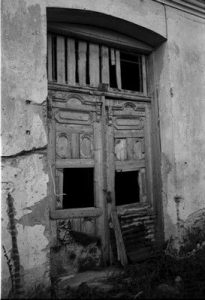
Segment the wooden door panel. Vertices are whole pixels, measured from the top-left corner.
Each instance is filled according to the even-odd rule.
[[[113,161],[114,170],[112,170],[112,163],[109,163],[108,168],[109,175],[107,175],[109,179],[113,175],[112,185],[108,184],[111,190],[112,200],[112,205],[117,208],[118,217],[128,258],[132,261],[136,261],[142,258],[144,254],[151,254],[153,249],[155,235],[155,218],[152,207],[149,201],[150,197],[149,192],[151,187],[148,188],[150,172],[150,149],[147,149],[149,145],[149,116],[146,105],[126,101],[116,102],[107,100],[107,108],[109,124],[108,127],[113,134],[106,140],[110,144],[108,150],[114,153]],[[118,174],[115,172],[124,173],[125,176],[121,175],[128,187],[130,183],[126,182],[126,173],[129,175],[128,178],[133,178],[129,176],[133,172],[134,179],[139,190],[139,199],[136,198],[137,192],[133,194],[133,201],[118,205],[119,199],[116,198],[117,189],[115,177]],[[113,149],[110,149],[112,143],[109,139],[113,139]],[[127,195],[132,196],[127,190]],[[123,181],[120,183],[123,185]]]
[[[89,234],[97,234],[97,228],[102,228],[99,230],[103,231],[104,226],[101,221],[101,226],[98,225],[101,214],[94,216],[86,215],[87,207],[85,202],[85,208],[78,208],[76,203],[76,208],[63,208],[64,190],[63,185],[65,184],[69,186],[69,182],[65,182],[65,174],[64,170],[71,169],[71,173],[74,167],[75,170],[85,168],[93,169],[93,188],[94,198],[93,209],[102,207],[103,203],[102,196],[100,199],[99,194],[103,195],[102,187],[102,183],[99,179],[101,175],[98,166],[103,163],[101,162],[102,156],[99,156],[96,150],[102,151],[102,146],[99,150],[99,143],[97,139],[101,138],[100,132],[95,132],[96,128],[100,128],[101,110],[101,103],[99,97],[86,95],[82,95],[66,92],[52,91],[51,93],[53,109],[53,132],[55,144],[55,188],[54,192],[55,196],[55,207],[58,211],[57,215],[62,219],[69,220],[71,225],[71,230],[78,231]],[[69,217],[73,209],[76,211],[74,217],[70,218]],[[69,197],[67,195],[66,202],[69,207]],[[81,187],[81,183],[79,179],[79,190]],[[66,218],[66,211],[68,211],[68,218]]]

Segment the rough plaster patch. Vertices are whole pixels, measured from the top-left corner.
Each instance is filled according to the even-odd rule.
[[[49,179],[47,174],[45,174],[44,167],[44,156],[39,154],[33,154],[35,155],[26,156],[6,162],[2,167],[2,182],[9,182],[13,184],[13,190],[11,194],[14,199],[14,204],[16,211],[16,219],[20,218],[27,213],[32,212],[29,208],[39,201],[47,196],[47,184]],[[3,185],[2,201],[6,202],[6,198],[8,193],[7,185]],[[5,211],[2,211],[2,215],[3,219],[8,217],[5,217]],[[15,161],[15,165],[11,164]]]
[[[29,6],[29,1],[18,0],[14,1],[10,0],[4,0],[2,4],[2,54],[3,58],[2,62],[2,82],[3,89],[6,89],[9,96],[14,98],[21,97],[27,99],[31,99],[39,104],[46,98],[47,92],[46,55],[46,23],[45,10],[41,11],[42,7],[38,3],[34,6]]]
[[[2,156],[8,156],[13,155],[22,151],[26,151],[30,150],[34,148],[38,148],[43,147],[47,145],[47,136],[43,122],[44,116],[44,111],[41,106],[40,108],[32,105],[26,104],[22,101],[13,101],[5,105],[2,102]]]
[[[21,224],[17,224],[18,238],[18,244],[21,264],[24,268],[26,270],[39,266],[41,266],[46,265],[48,260],[47,253],[46,249],[47,249],[49,242],[45,235],[44,236],[45,226],[41,225],[36,225],[31,227],[29,226],[22,226]]]
[[[41,225],[45,226],[45,230],[44,234],[48,239],[50,238],[49,223],[49,201],[48,197],[47,197],[36,203],[32,206],[30,207],[31,211],[31,212],[21,217],[18,221],[18,223],[24,226],[30,226]]]

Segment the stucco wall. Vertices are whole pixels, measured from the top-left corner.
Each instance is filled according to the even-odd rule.
[[[15,229],[21,268],[21,280],[25,290],[39,282],[48,284],[49,272],[49,228],[48,207],[49,203],[47,153],[46,99],[47,93],[46,56],[46,7],[59,7],[83,9],[105,13],[127,20],[152,30],[166,38],[168,32],[168,41],[161,46],[154,54],[155,74],[155,87],[158,93],[162,158],[161,162],[162,174],[162,187],[165,233],[166,239],[172,235],[180,237],[179,223],[197,219],[205,205],[205,171],[202,163],[205,156],[205,138],[203,133],[205,129],[205,120],[202,115],[205,110],[204,98],[205,92],[205,58],[204,54],[205,44],[205,24],[204,20],[176,10],[166,7],[167,25],[163,5],[151,0],[110,0],[98,1],[83,0],[79,1],[71,0],[44,0],[3,0],[2,5],[2,153],[4,157],[2,161],[2,243],[9,255],[11,247],[11,232],[9,228],[8,207],[8,195],[12,197],[15,209],[14,216],[16,224]],[[6,260],[3,255],[2,259],[3,295],[8,293],[10,286],[9,274]],[[175,196],[179,196],[177,205]]]
[[[205,157],[205,121],[203,117],[205,110],[204,95],[205,97],[205,58],[204,54],[205,44],[205,20],[179,11],[173,8],[166,7],[167,23],[167,42],[158,49],[154,55],[155,61],[156,88],[158,89],[162,161],[162,178],[163,186],[162,191],[163,199],[164,217],[165,237],[175,236],[177,242],[180,242],[186,226],[196,223],[204,222],[205,196],[205,171],[203,164]]]
[[[2,199],[1,203],[2,215],[2,244],[11,260],[17,289],[30,290],[42,282],[46,285],[49,283],[49,237],[48,204],[47,139],[45,120],[46,115],[45,102],[47,94],[46,55],[46,19],[45,12],[40,5],[29,1],[6,1],[2,1],[2,116]],[[2,298],[7,295],[11,286],[10,276],[7,261],[2,252]],[[20,260],[20,272],[17,264]],[[8,211],[9,206],[13,213]],[[17,249],[15,243],[15,238],[17,242]],[[13,206],[9,201],[13,201]]]

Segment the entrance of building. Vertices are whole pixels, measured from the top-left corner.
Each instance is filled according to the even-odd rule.
[[[103,44],[89,40],[70,37],[68,33],[75,31],[73,27],[63,26],[57,28],[54,23],[50,28],[50,32],[48,36],[48,66],[49,88],[49,161],[53,178],[51,214],[52,219],[69,219],[73,230],[101,237],[104,260],[114,260],[119,258],[118,237],[119,230],[127,257],[131,261],[135,261],[150,255],[154,249],[155,239],[155,213],[154,209],[152,167],[151,122],[151,104],[150,99],[147,95],[146,78],[146,55],[130,51],[126,51],[119,46],[126,42],[126,37],[120,35],[121,42],[118,46],[119,36],[113,41],[114,47],[110,47],[106,42],[110,33],[103,32]],[[139,46],[137,41],[128,38],[127,43],[129,49]],[[115,212],[119,226],[113,225],[112,212]]]

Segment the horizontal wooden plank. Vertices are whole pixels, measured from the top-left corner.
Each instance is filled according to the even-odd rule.
[[[89,168],[94,167],[94,160],[92,159],[57,159],[56,162],[56,168],[61,168],[59,169],[66,168]]]
[[[67,111],[82,112],[95,112],[96,110],[96,106],[94,102],[93,105],[69,105],[66,103],[59,102],[55,102],[51,105],[56,108],[60,108],[62,112],[63,111]]]
[[[142,216],[153,215],[153,211],[150,206],[149,204],[145,203],[132,203],[132,204],[117,206],[117,210],[118,216],[119,214],[121,218],[128,218],[131,216]]]
[[[112,97],[116,97],[117,100],[121,99],[136,100],[137,100],[143,104],[152,102],[151,101],[151,97],[145,96],[140,92],[123,90],[119,91],[118,89],[109,88],[109,86],[107,91],[102,91],[98,90],[94,87],[86,86],[81,87],[81,86],[76,84],[75,86],[59,84],[60,83],[49,83],[49,90],[52,91],[60,91],[77,92],[81,94],[82,93],[92,95],[101,96]]]
[[[115,168],[117,172],[125,172],[138,170],[143,167],[145,167],[145,160],[131,161],[132,160],[128,161],[115,161]]]
[[[75,218],[92,217],[100,217],[98,216],[102,215],[102,209],[100,208],[91,207],[93,208],[89,208],[67,209],[62,209],[58,210],[50,211],[50,218],[53,219],[60,219]]]
[[[140,137],[144,137],[144,130],[115,130],[114,133],[115,138],[130,138],[128,137],[132,138],[130,137],[134,138],[137,137],[135,138]]]

